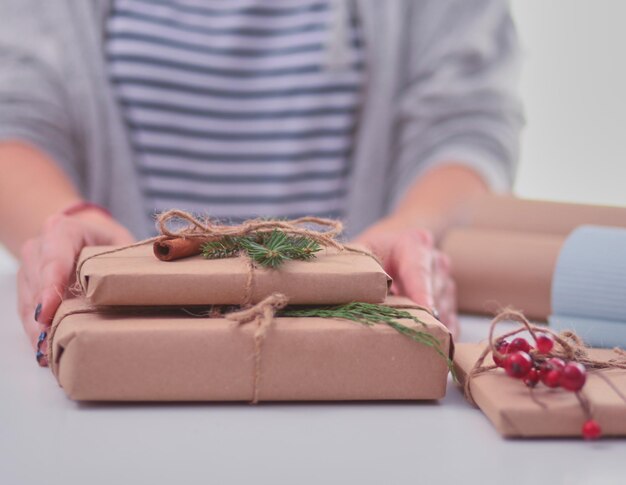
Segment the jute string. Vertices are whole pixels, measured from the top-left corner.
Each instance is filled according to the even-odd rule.
[[[234,322],[238,325],[253,322],[257,324],[257,328],[254,334],[254,362],[253,385],[253,395],[251,403],[256,404],[259,400],[259,395],[261,383],[261,372],[262,348],[270,326],[273,324],[276,311],[283,308],[288,305],[288,300],[286,296],[276,292],[250,308],[240,311],[227,314],[226,318]]]
[[[531,355],[547,359],[553,357],[557,357],[569,361],[577,362],[592,370],[607,369],[626,369],[626,352],[618,348],[613,349],[616,357],[612,359],[602,361],[593,359],[589,355],[588,350],[581,338],[571,331],[556,333],[548,328],[532,325],[521,312],[507,309],[497,315],[492,321],[490,327],[487,347],[483,350],[475,364],[468,374],[464,384],[464,391],[466,398],[475,405],[471,390],[471,384],[474,378],[489,371],[496,369],[497,365],[484,365],[484,361],[489,354],[503,360],[505,356],[497,350],[496,345],[498,341],[526,331],[536,340],[537,334],[542,333],[551,335],[555,341],[554,349],[549,354],[538,354],[536,350],[531,350]],[[508,320],[519,323],[520,327],[494,338],[494,331],[497,325]]]
[[[310,238],[323,247],[330,247],[341,251],[345,250],[365,255],[372,258],[382,265],[376,256],[371,252],[340,243],[335,238],[341,234],[344,226],[340,221],[316,217],[305,217],[289,220],[276,220],[254,219],[246,221],[238,225],[226,225],[213,223],[207,218],[196,217],[185,211],[174,209],[162,213],[157,216],[156,225],[160,235],[128,245],[96,253],[80,261],[76,268],[76,286],[72,292],[77,295],[86,294],[86,289],[81,277],[82,268],[87,261],[105,255],[117,253],[122,251],[152,243],[165,239],[176,238],[188,238],[212,241],[224,237],[237,237],[246,236],[254,233],[271,232],[278,229],[286,234]],[[255,265],[247,255],[239,255],[244,258],[247,269],[247,279],[243,295],[243,304],[248,305],[252,300]],[[188,223],[179,229],[172,229],[171,225],[175,221]],[[314,230],[304,226],[315,225],[326,229],[324,230]]]

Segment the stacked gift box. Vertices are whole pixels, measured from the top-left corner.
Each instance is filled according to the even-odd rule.
[[[83,250],[77,265],[81,295],[65,301],[57,312],[48,340],[49,363],[56,378],[69,397],[76,400],[137,401],[424,400],[444,397],[453,341],[447,329],[428,311],[409,301],[388,295],[390,280],[376,259],[366,252],[323,246],[309,261],[289,260],[277,268],[262,267],[241,254],[219,259],[207,259],[200,254],[167,262],[157,259],[150,244],[124,248],[90,247]],[[357,303],[401,312],[391,323],[361,322],[335,316],[324,316],[317,311]]]

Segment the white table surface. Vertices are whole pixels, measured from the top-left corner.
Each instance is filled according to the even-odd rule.
[[[626,484],[626,440],[604,440],[592,443],[575,440],[503,440],[480,411],[469,406],[451,381],[446,398],[437,403],[408,403],[241,404],[79,404],[67,399],[48,369],[38,368],[17,316],[14,275],[0,273],[0,485],[42,484],[215,484],[238,483],[267,484],[433,484],[446,483],[481,484]],[[486,333],[486,320],[465,317],[463,341],[480,340]]]

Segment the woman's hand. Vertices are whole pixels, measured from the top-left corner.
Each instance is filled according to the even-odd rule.
[[[439,318],[450,330],[455,337],[458,333],[458,319],[456,313],[456,289],[451,276],[449,260],[447,256],[435,249],[432,237],[428,230],[416,229],[396,229],[386,228],[384,223],[371,227],[355,241],[365,246],[381,259],[385,270],[393,279],[392,292],[409,298],[420,305],[435,309],[439,314]]]
[[[36,348],[39,336],[51,323],[57,309],[64,298],[68,287],[73,283],[76,260],[82,248],[91,245],[120,245],[132,243],[134,239],[127,230],[113,219],[96,209],[89,209],[70,216],[57,214],[52,216],[47,220],[38,236],[28,240],[22,245],[20,260],[21,265],[18,274],[18,299],[19,311],[24,328],[32,344]]]

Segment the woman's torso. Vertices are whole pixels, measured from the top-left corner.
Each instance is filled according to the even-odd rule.
[[[332,4],[327,0],[290,0],[184,1],[115,0],[106,28],[106,49],[109,73],[129,132],[147,216],[174,206],[234,221],[256,216],[289,217],[307,214],[336,217],[344,216],[348,177],[357,116],[364,83],[363,56],[356,19],[346,20],[346,30],[337,32]],[[345,42],[347,57],[340,68],[329,66],[332,42]]]

